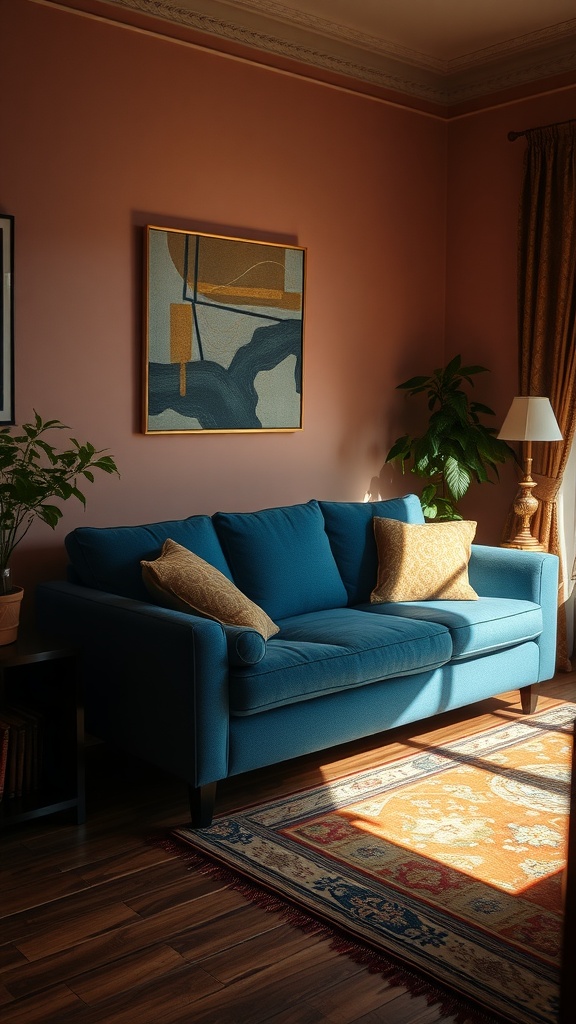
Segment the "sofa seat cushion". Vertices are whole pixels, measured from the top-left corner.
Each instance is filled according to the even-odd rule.
[[[232,671],[230,675],[230,710],[233,715],[247,715],[390,678],[395,678],[433,670],[451,660],[452,644],[448,629],[440,623],[392,615],[367,615],[361,610],[342,608],[292,617],[278,622],[281,631],[267,642],[264,658],[256,665]]]
[[[386,619],[391,615],[401,618],[442,624],[450,631],[453,648],[452,660],[463,659],[478,655],[490,653],[537,638],[542,632],[543,624],[541,607],[529,601],[503,598],[480,597],[477,601],[437,601],[372,604],[360,606],[366,611],[383,615]]]
[[[280,618],[347,605],[347,593],[339,573],[324,527],[324,519],[317,501],[313,500],[307,503],[280,507],[245,513],[215,513],[213,521],[237,587],[275,621]]]

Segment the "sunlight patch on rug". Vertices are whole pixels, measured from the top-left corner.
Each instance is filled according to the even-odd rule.
[[[204,854],[351,937],[471,1001],[473,1005],[520,1024],[556,1024],[562,915],[562,872],[565,865],[571,744],[576,705],[564,704],[464,739],[405,756],[389,764],[215,819],[210,829],[177,829],[174,834]]]

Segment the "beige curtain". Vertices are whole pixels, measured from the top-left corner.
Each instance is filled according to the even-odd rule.
[[[519,326],[521,394],[549,397],[563,436],[563,442],[533,445],[533,477],[537,482],[536,494],[539,499],[539,507],[532,522],[532,532],[552,553],[561,554],[557,500],[576,427],[576,122],[528,131],[520,212],[519,239]],[[566,621],[563,604],[566,568],[562,563],[559,593],[558,644],[557,668],[567,671],[571,670],[566,641]]]

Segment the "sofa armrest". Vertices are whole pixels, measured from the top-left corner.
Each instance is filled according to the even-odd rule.
[[[536,552],[500,547],[495,547],[473,544],[469,566],[470,583],[481,596],[505,597],[532,601],[539,604],[549,600],[557,601],[558,573],[558,560],[557,556],[541,552]]]
[[[228,761],[228,664],[227,641],[223,627],[212,620],[87,588],[76,584],[58,581],[40,584],[36,591],[36,620],[39,629],[64,638],[80,647],[88,731],[186,780],[191,786],[199,786],[226,777]]]
[[[558,610],[558,587],[559,561],[557,556],[548,553],[479,545],[473,545],[469,568],[469,578],[471,584],[479,595],[485,597],[510,598],[530,601],[542,606],[543,630],[538,642],[540,649],[540,667],[538,682],[553,677],[556,663],[556,641]]]

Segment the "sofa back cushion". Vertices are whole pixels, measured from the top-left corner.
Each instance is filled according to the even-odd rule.
[[[246,513],[215,513],[213,521],[232,573],[233,580],[242,592],[266,611],[273,620],[319,610],[346,606],[347,595],[324,528],[324,519],[317,500],[308,503],[279,507]]]
[[[369,602],[371,592],[376,584],[378,572],[378,555],[373,526],[373,517],[379,517],[397,520],[406,523],[421,524],[425,522],[418,496],[413,493],[403,497],[371,502],[342,502],[320,501],[320,506],[325,522],[325,527],[340,574],[346,588],[349,605],[355,605]]]
[[[137,526],[109,527],[100,528],[78,527],[64,539],[74,576],[84,585],[126,597],[149,601],[150,597],[142,579],[141,560],[155,560],[160,554],[164,543],[168,538],[192,551],[201,558],[213,565],[229,579],[232,577],[210,517],[206,516],[193,516],[183,520],[169,521]]]

